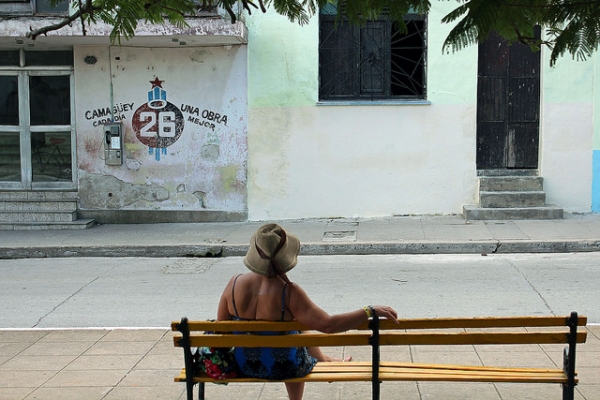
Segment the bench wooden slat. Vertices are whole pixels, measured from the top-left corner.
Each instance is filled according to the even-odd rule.
[[[380,345],[474,345],[497,344],[549,344],[568,343],[568,333],[564,332],[502,332],[498,333],[484,332],[437,333],[421,333],[410,332],[406,333],[384,333],[380,334]],[[581,343],[586,342],[587,332],[578,332],[577,337],[577,342]]]
[[[560,371],[556,368],[508,367],[484,366],[449,364],[412,363],[414,362],[398,362],[384,361],[379,364],[384,368],[398,368],[435,369],[453,370],[476,371],[495,371],[530,372],[534,370],[541,373]],[[326,369],[336,370],[342,368],[367,368],[371,371],[372,363],[367,361],[354,361],[350,362],[319,362],[314,366],[320,370],[328,370]]]
[[[408,365],[401,366],[396,363],[381,363],[379,377],[381,381],[396,381],[400,380],[407,381],[450,381],[505,382],[556,383],[565,383],[567,379],[563,371],[558,369],[518,368],[496,368],[492,369],[483,367],[479,369],[472,367],[460,370],[460,366],[452,365]],[[315,382],[350,381],[370,381],[372,377],[371,363],[352,363],[318,363],[310,374],[300,378],[283,380],[289,382]],[[194,382],[271,382],[268,380],[244,377],[220,381],[216,381],[203,374],[194,377]],[[185,381],[185,368],[175,380],[180,382]]]
[[[414,376],[425,377],[430,376],[438,379],[444,377],[450,377],[451,380],[463,380],[482,379],[493,380],[499,377],[508,377],[508,379],[517,379],[522,381],[528,378],[532,380],[538,379],[551,380],[555,382],[566,382],[567,378],[561,370],[547,371],[543,372],[533,371],[512,372],[499,370],[495,371],[463,371],[454,369],[448,370],[440,368],[436,369],[418,368],[392,368],[380,367],[380,380],[386,379],[381,377],[386,375],[390,376],[395,375],[393,380],[398,380],[401,376],[406,380],[414,380]],[[335,374],[342,378],[341,374],[356,373],[364,374],[372,377],[372,370],[364,368],[349,368],[342,371],[333,369],[329,370],[327,369],[316,371],[312,374]]]
[[[462,328],[539,327],[567,326],[566,317],[538,317],[524,316],[522,317],[497,317],[449,318],[415,319],[399,319],[397,324],[392,321],[386,320],[380,320],[380,329],[384,330],[393,329],[439,329]],[[306,331],[311,329],[297,322],[248,321],[189,321],[189,328],[191,332],[198,331],[218,331],[222,332],[241,331],[290,331],[295,330]],[[578,316],[578,326],[585,326],[587,322],[587,316]],[[355,329],[360,330],[369,330],[368,323],[364,323]],[[180,321],[173,321],[171,325],[173,331],[177,331],[177,325]]]
[[[354,346],[369,345],[370,332],[358,332],[360,333],[342,334],[307,333],[288,335],[275,335],[271,336],[250,334],[216,334],[196,336],[190,337],[190,343],[191,347],[198,347],[202,346],[211,347],[230,347],[234,345],[238,347],[265,347],[265,338],[268,338],[268,347],[293,347],[304,346],[308,347],[315,346]]]
[[[542,317],[523,316],[519,317],[484,317],[462,318],[443,318],[421,319],[413,319],[399,320],[399,325],[391,321],[381,320],[380,325],[380,329],[439,329],[462,328],[475,328],[528,327],[542,327],[563,326],[567,326],[567,318],[563,317]],[[585,326],[587,323],[587,317],[581,315],[578,319],[578,326]]]
[[[415,373],[411,374],[381,373],[380,377],[380,381],[434,381],[475,382],[493,382],[516,383],[556,383],[561,384],[567,381],[566,376],[562,375],[517,376],[504,375],[486,376],[441,375],[423,374],[419,374]],[[316,382],[359,381],[366,382],[371,381],[372,377],[371,371],[362,373],[346,373],[310,374],[302,378],[292,379],[281,382]],[[266,382],[264,380],[249,378],[243,378],[233,381],[215,381],[211,379],[193,378],[195,383],[203,382],[222,383],[241,383]],[[185,375],[181,375],[180,377],[176,378],[175,382],[185,382]]]
[[[506,374],[464,374],[432,374],[428,372],[422,374],[416,373],[408,373],[402,374],[382,372],[379,377],[381,381],[450,381],[459,382],[463,381],[474,382],[484,382],[539,383],[565,383],[567,379],[564,374]]]
[[[432,373],[470,373],[493,374],[504,373],[525,374],[562,374],[564,378],[564,371],[557,369],[524,367],[520,368],[458,365],[448,364],[416,364],[405,362],[382,362],[380,365],[380,371],[384,371],[391,372],[401,370],[405,371],[414,370],[426,371]],[[312,373],[333,372],[365,372],[372,373],[372,366],[371,362],[351,362],[347,363],[335,362],[320,362],[315,365]]]
[[[436,332],[432,333],[412,332],[400,333],[380,333],[380,345],[475,345],[498,344],[547,344],[568,343],[568,333],[560,332],[503,332],[499,333],[483,332],[458,332],[450,333]],[[356,333],[326,334],[318,333],[305,333],[290,335],[278,335],[268,336],[268,343],[269,347],[321,346],[325,347],[332,346],[360,346],[369,344],[370,333],[366,332]],[[190,337],[190,347],[230,347],[234,346],[241,347],[265,347],[265,335],[243,334],[212,334],[208,335],[195,335]],[[577,342],[582,343],[586,341],[587,331],[577,333]],[[179,346],[178,340],[180,336],[175,336],[174,341],[175,346]]]

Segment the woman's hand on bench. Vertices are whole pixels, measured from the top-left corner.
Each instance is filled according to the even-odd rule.
[[[398,320],[397,312],[391,307],[389,306],[378,305],[374,306],[368,306],[374,310],[376,316],[390,320],[394,321],[395,323],[399,323]]]

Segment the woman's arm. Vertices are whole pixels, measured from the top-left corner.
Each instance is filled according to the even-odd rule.
[[[367,313],[363,308],[342,314],[330,315],[315,304],[301,287],[296,284],[291,284],[290,289],[289,302],[288,307],[295,319],[301,323],[312,329],[327,333],[331,333],[342,332],[356,327],[368,319]],[[397,314],[395,310],[388,306],[373,306],[374,310],[379,317],[390,319],[397,321]]]

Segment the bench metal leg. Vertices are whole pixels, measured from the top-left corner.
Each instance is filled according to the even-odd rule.
[[[191,384],[186,383],[186,390],[187,400],[193,400],[193,384],[189,385]]]
[[[570,357],[571,350],[569,345],[569,347],[564,348],[563,361],[564,366],[563,370],[567,376],[567,382],[562,384],[563,390],[563,400],[574,400],[574,390],[575,386],[574,379],[571,378],[571,374],[567,371],[571,371],[572,361]]]
[[[567,325],[569,326],[570,330],[568,338],[568,347],[564,349],[563,362],[563,370],[567,377],[567,383],[563,384],[563,400],[574,400],[574,390],[576,385],[575,380],[575,372],[576,350],[577,337],[578,317],[577,312],[572,312],[567,321]]]
[[[372,400],[380,400],[380,385],[379,376],[380,354],[379,327],[379,318],[375,315],[369,323],[369,327],[372,331],[372,335],[369,339],[369,342],[372,347]]]
[[[199,400],[205,400],[205,383],[203,382],[201,382],[197,385],[199,385]]]
[[[193,392],[194,384],[193,380],[194,372],[194,367],[193,356],[191,352],[190,343],[190,334],[188,322],[188,318],[182,318],[180,323],[177,326],[177,330],[182,333],[182,337],[179,341],[179,345],[183,348],[186,372],[186,394],[187,400],[193,400]],[[204,395],[202,390],[202,400]]]

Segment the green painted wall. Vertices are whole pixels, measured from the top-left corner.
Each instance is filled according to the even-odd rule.
[[[266,13],[256,12],[247,18],[249,58],[248,100],[250,107],[290,107],[310,105],[314,105],[317,99],[318,86],[318,17],[314,17],[309,24],[302,26],[276,14],[272,9]]]
[[[318,15],[313,16],[308,24],[303,26],[291,22],[286,18],[278,15],[271,9],[266,13],[257,12],[245,18],[249,34],[249,70],[248,79],[249,107],[290,107],[315,105],[318,100]],[[476,100],[477,46],[472,46],[455,53],[442,54],[442,44],[451,27],[441,24],[440,19],[455,7],[454,3],[441,3],[435,5],[428,18],[428,39],[427,72],[428,100],[440,104],[474,104]]]

